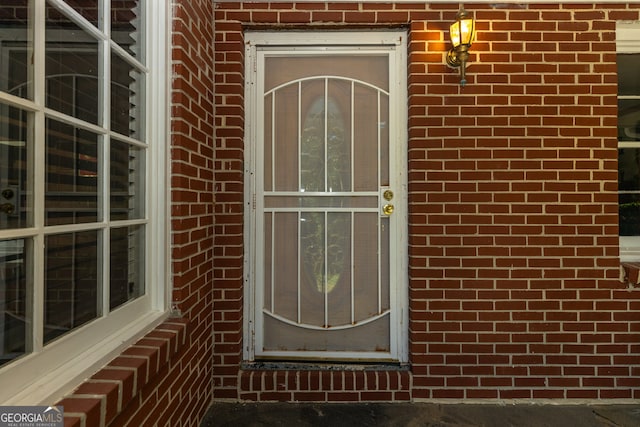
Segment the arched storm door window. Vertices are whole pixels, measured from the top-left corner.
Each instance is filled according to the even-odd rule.
[[[313,33],[282,38],[282,34],[249,33],[248,59],[253,65],[247,88],[248,122],[256,125],[248,131],[248,164],[246,185],[251,189],[247,222],[250,245],[247,249],[247,339],[250,344],[245,355],[248,360],[265,358],[349,360],[353,359],[403,361],[406,357],[406,245],[405,122],[406,96],[404,48],[404,32],[378,33],[378,37],[351,33]],[[316,45],[326,36],[332,40],[331,44]],[[289,46],[293,39],[302,45]]]

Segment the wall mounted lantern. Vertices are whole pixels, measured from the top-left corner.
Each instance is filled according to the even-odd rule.
[[[468,51],[475,38],[475,23],[473,19],[463,7],[456,15],[456,21],[450,27],[450,38],[453,46],[449,51],[446,59],[449,66],[457,68],[460,67],[460,85],[465,86],[466,82],[466,63],[469,57]]]

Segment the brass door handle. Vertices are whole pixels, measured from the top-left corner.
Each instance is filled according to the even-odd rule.
[[[385,204],[383,207],[383,213],[388,216],[392,214],[394,211],[394,205],[392,204]]]

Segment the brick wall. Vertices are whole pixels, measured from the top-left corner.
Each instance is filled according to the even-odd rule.
[[[65,407],[65,426],[191,426],[198,426],[212,399],[212,357],[213,225],[213,155],[213,3],[209,0],[175,0],[172,4],[172,27],[171,156],[171,227],[172,293],[173,309],[182,317],[170,319],[149,333],[95,374],[58,404]]]
[[[566,4],[511,5],[494,8],[489,4],[467,5],[478,21],[477,42],[472,46],[467,86],[461,89],[457,73],[444,65],[449,25],[453,20],[459,4],[268,3],[222,3],[216,5],[215,19],[216,106],[214,322],[214,398],[261,400],[397,400],[443,398],[464,399],[599,399],[640,397],[640,292],[620,283],[617,238],[617,179],[615,21],[640,19],[640,5]],[[410,357],[411,366],[406,378],[396,371],[320,373],[312,370],[242,371],[243,207],[243,27],[279,28],[307,26],[338,28],[405,26],[409,29],[408,110]]]

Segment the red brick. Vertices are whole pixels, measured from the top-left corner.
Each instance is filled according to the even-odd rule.
[[[326,400],[326,394],[323,392],[304,392],[301,391],[293,393],[293,400],[303,402],[321,402]]]
[[[87,398],[67,397],[56,404],[64,407],[65,419],[67,414],[71,415],[76,414],[82,414],[85,418],[85,425],[98,426],[102,425],[103,421],[101,419],[101,400],[94,398]]]
[[[120,410],[121,406],[121,402],[119,400],[119,386],[117,382],[92,382],[86,382],[82,384],[73,393],[74,396],[83,395],[82,398],[91,397],[102,399],[101,407],[105,415],[105,423],[109,423],[117,414]]]

